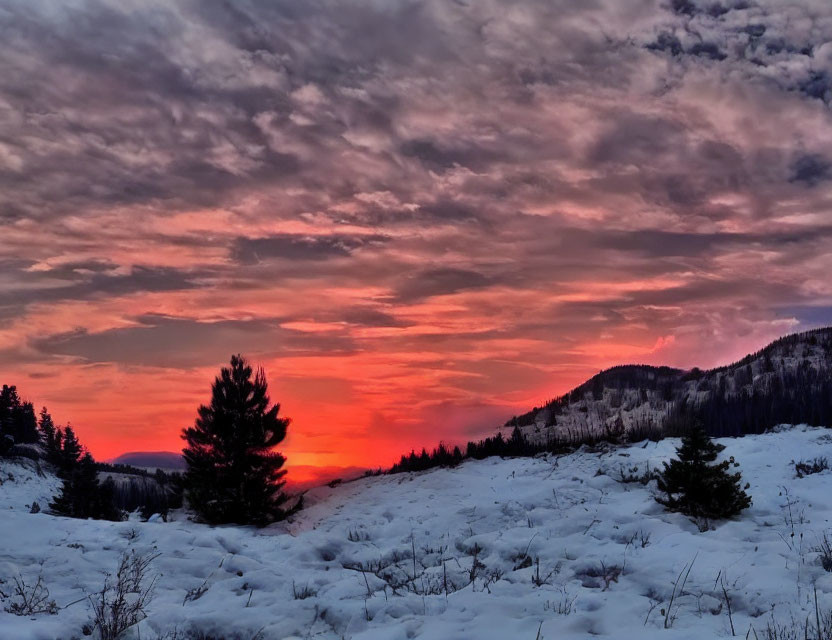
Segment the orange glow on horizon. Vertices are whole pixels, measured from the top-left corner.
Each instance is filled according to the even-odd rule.
[[[13,384],[39,408],[46,404],[58,425],[71,422],[96,458],[107,459],[129,451],[181,450],[180,430],[192,423],[218,372],[238,352],[266,370],[272,398],[293,421],[281,450],[304,483],[319,469],[387,466],[411,449],[482,438],[513,416],[566,392],[607,366],[630,363],[706,368],[729,363],[784,334],[832,323],[832,120],[829,109],[832,80],[822,72],[826,23],[812,6],[749,8],[735,1],[713,16],[704,2],[560,3],[373,2],[354,8],[304,3],[304,11],[282,11],[278,3],[89,3],[6,3],[0,101],[0,384]]]
[[[293,418],[286,440],[277,449],[287,456],[291,483],[309,483],[322,474],[338,475],[338,468],[385,468],[412,448],[433,447],[439,440],[454,444],[489,435],[513,414],[525,411],[544,400],[565,392],[603,368],[624,362],[695,363],[688,350],[672,352],[680,346],[673,335],[638,344],[606,339],[574,344],[565,352],[574,362],[553,366],[546,363],[545,340],[495,338],[474,352],[459,353],[459,364],[442,363],[448,354],[404,352],[372,353],[370,349],[348,354],[294,356],[277,358],[251,357],[253,363],[265,366],[273,400],[281,403],[281,415]],[[58,424],[71,423],[88,449],[99,459],[109,459],[128,451],[181,451],[180,430],[195,419],[197,406],[210,400],[210,385],[220,366],[181,370],[142,366],[88,365],[68,361],[42,376],[31,365],[18,372],[0,371],[1,378],[15,381],[24,396],[39,406],[46,404]],[[493,377],[475,368],[503,361],[513,367],[528,350],[544,350],[535,361],[524,363],[519,383],[501,375],[499,363]]]

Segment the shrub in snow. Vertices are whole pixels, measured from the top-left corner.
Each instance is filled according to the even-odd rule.
[[[5,611],[20,616],[28,616],[45,613],[54,615],[58,612],[59,608],[55,601],[49,599],[49,591],[43,583],[42,576],[39,575],[36,582],[27,584],[22,575],[13,579],[13,585],[11,591],[7,593],[0,589],[0,596],[8,602],[5,607]]]
[[[282,469],[285,458],[271,449],[284,439],[290,419],[278,417],[280,405],[270,403],[264,370],[260,369],[255,374],[244,358],[238,355],[231,358],[231,366],[223,368],[213,384],[211,404],[200,406],[195,425],[182,431],[187,444],[183,452],[187,465],[185,488],[191,507],[204,522],[265,525],[286,516],[286,511],[282,507],[288,498],[282,491],[286,471]]]
[[[617,583],[619,578],[622,573],[624,567],[617,565],[607,565],[602,560],[599,565],[591,565],[586,567],[582,570],[576,572],[576,577],[581,580],[582,586],[589,588],[601,588],[602,592],[608,590],[613,582]]]
[[[764,632],[757,637],[767,640],[826,640],[832,637],[832,612],[821,612],[818,602],[816,585],[814,591],[814,614],[806,616],[803,620],[792,617],[788,623],[779,622],[775,619],[773,610]]]
[[[541,572],[540,560],[539,556],[535,558],[534,565],[534,569],[532,575],[532,582],[535,586],[540,587],[544,585],[550,584],[550,580],[559,568],[556,566],[547,572]]]
[[[147,580],[147,574],[151,564],[158,555],[140,555],[124,553],[121,558],[115,576],[107,576],[100,592],[91,598],[94,615],[94,627],[98,632],[100,640],[116,640],[128,629],[146,617],[145,609],[152,598],[156,579]]]
[[[362,542],[369,541],[370,537],[367,532],[359,529],[350,529],[348,532],[348,540],[352,542]]]
[[[318,591],[312,588],[307,584],[302,587],[297,587],[294,581],[292,582],[293,596],[294,600],[301,600],[316,596]]]
[[[560,600],[547,600],[544,604],[544,611],[550,611],[558,615],[569,615],[572,613],[575,602],[577,599],[577,595],[569,592],[566,586],[562,585],[557,588],[561,595]]]
[[[622,483],[639,483],[643,485],[647,485],[652,480],[656,478],[656,473],[650,469],[648,464],[642,472],[638,465],[630,467],[620,466],[616,480]]]
[[[726,518],[736,515],[751,504],[751,499],[740,486],[741,473],[729,473],[730,465],[739,466],[732,458],[715,464],[717,454],[725,448],[713,442],[701,426],[694,429],[684,438],[677,452],[678,459],[664,464],[664,471],[658,475],[658,488],[663,494],[655,499],[669,510],[683,513],[696,518]]]
[[[808,475],[819,473],[829,469],[828,459],[824,457],[818,457],[813,460],[802,460],[794,463],[795,471],[797,477],[802,478]]]
[[[826,533],[824,533],[820,541],[819,545],[812,550],[818,553],[820,562],[825,571],[832,572],[832,543]]]
[[[205,579],[201,584],[187,590],[182,603],[183,607],[188,602],[199,600],[209,589],[208,579]]]

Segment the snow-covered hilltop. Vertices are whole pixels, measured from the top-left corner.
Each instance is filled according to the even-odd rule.
[[[520,425],[527,438],[537,442],[552,438],[580,440],[589,435],[608,434],[615,437],[634,431],[634,440],[660,433],[674,435],[682,432],[694,421],[701,420],[711,434],[720,436],[759,433],[780,423],[832,424],[832,328],[825,328],[784,337],[731,365],[704,371],[695,368],[687,371],[665,367],[638,365],[617,366],[600,373],[567,394],[508,421],[507,426]]]
[[[673,455],[677,440],[580,450],[569,455],[468,461],[456,468],[369,478],[309,492],[308,507],[288,522],[260,530],[244,527],[210,527],[193,523],[178,511],[169,523],[87,521],[29,513],[31,503],[58,489],[56,479],[29,461],[0,460],[0,590],[11,595],[16,577],[33,586],[39,577],[59,609],[55,615],[18,616],[0,610],[0,638],[12,640],[80,639],[92,616],[90,600],[125,552],[152,559],[147,578],[156,577],[155,594],[146,607],[147,616],[129,638],[188,638],[403,640],[407,638],[502,640],[508,638],[557,640],[593,637],[698,640],[736,635],[764,638],[767,625],[814,619],[814,586],[821,617],[832,609],[832,574],[824,569],[821,548],[832,526],[828,471],[797,478],[793,461],[832,455],[832,431],[798,426],[738,439],[723,439],[724,455],[736,457],[754,502],[741,516],[702,533],[688,517],[664,511],[654,500],[655,482],[641,483],[639,479]],[[193,627],[206,635],[185,635]],[[4,597],[1,610],[15,600]]]

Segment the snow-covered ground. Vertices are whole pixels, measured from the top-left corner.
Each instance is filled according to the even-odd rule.
[[[730,600],[736,636],[745,637],[752,625],[762,639],[767,621],[814,618],[814,582],[822,612],[832,608],[832,575],[821,567],[815,547],[832,525],[832,477],[826,472],[797,479],[790,461],[832,455],[832,431],[800,426],[768,434],[721,441],[740,464],[755,504],[739,517],[702,533],[687,517],[665,512],[651,497],[656,485],[618,482],[620,469],[655,467],[673,455],[677,440],[548,458],[469,461],[455,469],[370,478],[309,492],[308,507],[291,521],[262,530],[237,527],[210,527],[191,523],[180,513],[172,523],[81,521],[28,512],[33,498],[44,508],[57,483],[53,477],[38,477],[33,465],[0,461],[0,576],[5,591],[16,574],[34,583],[39,573],[59,607],[81,599],[56,613],[27,618],[0,612],[0,638],[7,640],[83,638],[81,628],[92,619],[86,595],[100,589],[105,572],[114,570],[122,552],[159,553],[152,567],[159,580],[146,618],[133,636],[148,640],[193,623],[206,632],[250,638],[260,630],[264,639],[311,638],[394,640],[407,638],[504,640],[588,638],[712,638],[732,635],[722,583]],[[693,562],[686,582],[669,606],[675,580]],[[188,591],[204,586],[203,596],[185,601]]]

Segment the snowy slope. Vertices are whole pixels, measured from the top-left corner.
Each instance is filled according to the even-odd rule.
[[[702,412],[711,419],[725,413],[731,400],[743,396],[772,397],[781,393],[783,388],[808,393],[796,401],[796,405],[821,406],[832,384],[832,328],[824,328],[784,337],[732,364],[709,370],[684,370],[644,365],[622,365],[603,371],[563,396],[507,421],[506,427],[520,426],[528,440],[541,441],[554,437],[578,439],[589,434],[601,434],[619,429],[623,431],[661,429],[668,426],[668,422],[682,414]],[[744,411],[740,410],[728,417],[738,432],[749,432],[741,423]],[[797,417],[784,415],[781,420],[773,420],[764,426],[768,428],[782,421],[812,421],[819,417]],[[764,402],[750,410],[762,421],[766,422]],[[724,430],[720,435],[738,435]],[[816,424],[828,423],[820,418]]]
[[[260,629],[265,640],[289,638],[401,640],[408,638],[501,640],[511,638],[548,640],[589,637],[698,639],[730,636],[729,620],[717,576],[724,575],[737,635],[744,637],[752,625],[761,636],[768,620],[803,619],[812,610],[812,583],[816,581],[821,609],[832,610],[832,574],[824,571],[813,548],[832,525],[832,497],[829,471],[797,479],[791,460],[832,454],[832,431],[800,426],[758,436],[721,440],[738,461],[755,503],[740,518],[704,532],[682,515],[665,513],[651,497],[656,486],[618,482],[620,469],[655,467],[672,455],[677,440],[547,458],[468,461],[456,469],[370,478],[309,492],[309,507],[288,523],[262,529],[199,526],[181,517],[170,523],[80,521],[29,513],[25,505],[55,486],[54,478],[41,478],[8,461],[0,461],[0,477],[15,476],[0,487],[0,579],[22,574],[29,582],[40,573],[58,605],[66,605],[101,587],[104,572],[113,570],[122,551],[160,553],[152,566],[159,580],[139,637],[146,640],[192,623],[204,631],[239,632],[247,639]],[[0,612],[0,639],[82,638],[81,627],[90,620],[89,604],[83,600],[57,613],[27,619]],[[369,569],[384,564],[398,578],[412,576],[414,547],[417,591],[440,591],[434,595],[393,591]],[[677,575],[695,557],[688,581],[670,609],[668,604]],[[182,604],[188,590],[206,584],[203,597]],[[293,582],[297,592],[307,588],[314,594],[304,599],[293,599]],[[445,595],[443,585],[451,582],[463,588]],[[473,584],[468,580],[476,553],[478,566]],[[676,620],[665,630],[663,609]],[[540,586],[534,583],[539,557]]]
[[[16,458],[14,462],[0,458],[0,514],[4,515],[7,510],[22,510],[28,513],[33,502],[37,502],[40,508],[47,509],[49,503],[60,488],[62,483],[54,474],[50,472],[49,467],[41,462],[24,458]],[[3,543],[0,539],[0,550]],[[1,523],[0,528],[4,528]]]

